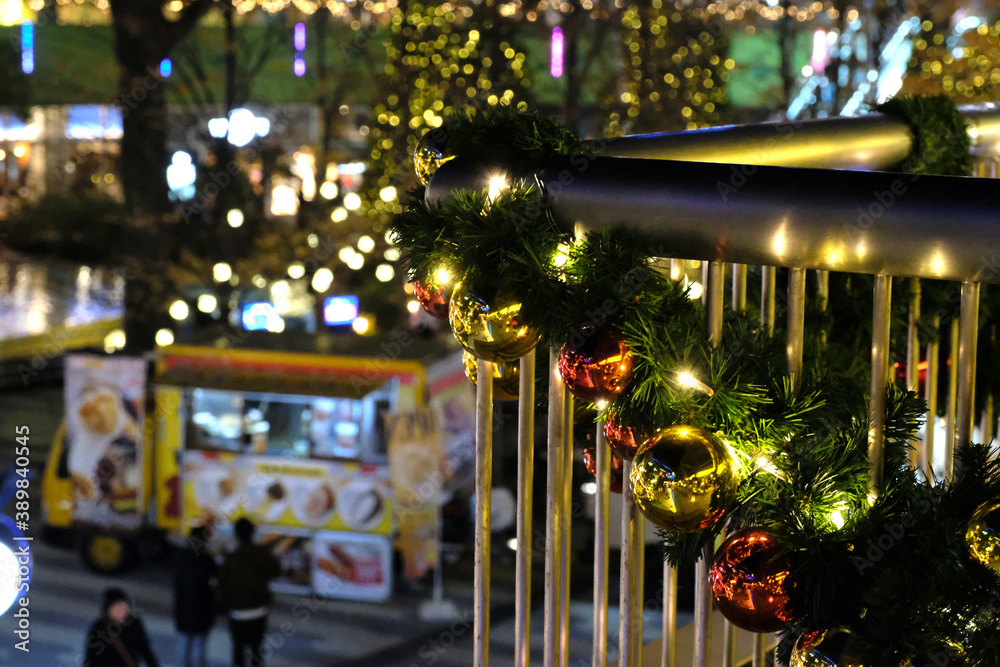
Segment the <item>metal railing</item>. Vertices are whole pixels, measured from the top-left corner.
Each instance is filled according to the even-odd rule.
[[[513,174],[535,180],[546,194],[554,217],[583,231],[613,225],[636,228],[676,258],[706,262],[707,331],[710,342],[718,342],[722,330],[727,262],[733,264],[732,307],[745,308],[746,265],[762,265],[761,327],[773,332],[777,267],[788,267],[788,368],[793,384],[802,371],[806,271],[818,270],[820,295],[826,297],[828,270],[875,274],[871,382],[870,482],[873,488],[882,475],[884,403],[889,380],[890,297],[892,277],[945,279],[961,283],[960,317],[948,327],[958,363],[951,366],[945,442],[937,443],[929,427],[913,461],[929,476],[935,446],[945,448],[945,477],[952,475],[953,448],[972,439],[980,283],[1000,282],[1000,263],[991,259],[1000,248],[1000,216],[995,207],[995,184],[983,179],[833,169],[877,170],[905,161],[914,143],[909,128],[898,120],[875,114],[861,117],[713,129],[674,134],[627,137],[607,143],[597,158],[556,160],[534,174]],[[572,400],[556,372],[557,349],[550,350],[544,614],[544,667],[568,665],[568,631]],[[677,571],[664,566],[663,637],[659,647],[642,647],[642,520],[626,483],[623,492],[618,659],[620,667],[678,665]],[[534,375],[535,351],[522,358],[518,459],[515,665],[528,667],[530,658],[530,609]],[[492,386],[480,381],[477,398],[475,665],[488,665]],[[697,565],[693,638],[690,660],[694,667],[737,665],[737,646],[751,646],[753,666],[762,666],[772,637],[747,636],[727,623],[714,624],[707,570],[711,553]],[[611,459],[601,427],[597,428],[593,667],[608,665],[608,584]],[[484,189],[499,166],[488,157],[463,156],[441,167],[426,190],[429,201],[439,200],[458,189]],[[983,105],[961,108],[968,119],[979,177],[996,177],[996,156],[1000,150],[1000,107]],[[910,303],[907,386],[917,389],[919,294]],[[929,343],[927,397],[933,415],[936,410],[938,343]],[[712,662],[713,625],[720,626],[721,662]],[[993,433],[992,402],[987,402],[983,433]],[[489,362],[479,361],[478,377],[491,377]]]

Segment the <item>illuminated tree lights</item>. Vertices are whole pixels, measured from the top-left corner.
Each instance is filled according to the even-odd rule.
[[[697,16],[691,7],[682,8],[657,0],[647,3],[634,3],[627,6],[621,14],[624,64],[624,87],[617,98],[604,100],[609,116],[605,126],[605,135],[610,136],[654,130],[691,129],[717,123],[719,108],[727,101],[723,86],[735,62],[724,58],[726,28],[719,18],[711,19]]]
[[[526,110],[525,91],[529,83],[525,66],[526,55],[516,47],[512,38],[517,26],[497,8],[486,4],[460,7],[450,2],[413,3],[392,13],[389,34],[385,42],[386,58],[381,89],[386,93],[384,101],[376,105],[373,112],[375,122],[369,134],[370,162],[368,212],[379,229],[388,215],[401,212],[399,202],[383,202],[377,195],[379,190],[392,184],[398,171],[413,153],[420,137],[427,131],[441,126],[445,115],[467,106],[486,108],[505,104]]]
[[[983,23],[960,34],[953,33],[948,23],[938,23],[924,19],[914,40],[914,52],[909,62],[909,71],[903,82],[902,93],[923,95],[944,94],[961,104],[997,100],[997,86],[1000,82],[1000,22],[991,24]]]

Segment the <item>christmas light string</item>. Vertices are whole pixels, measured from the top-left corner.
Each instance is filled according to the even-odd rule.
[[[728,316],[720,345],[712,348],[705,337],[703,307],[690,299],[685,286],[659,271],[650,256],[670,254],[632,233],[610,227],[578,238],[549,214],[534,184],[514,182],[496,193],[456,192],[437,206],[426,205],[422,188],[412,192],[406,210],[393,221],[392,234],[404,253],[412,280],[432,283],[442,265],[487,304],[500,297],[519,306],[519,323],[541,334],[541,345],[600,340],[609,331],[621,336],[633,359],[627,386],[604,406],[598,418],[613,427],[631,429],[640,441],[670,426],[683,425],[720,439],[731,458],[732,473],[738,485],[720,521],[694,532],[662,532],[665,558],[676,565],[691,566],[724,529],[729,536],[762,528],[788,559],[794,614],[783,622],[791,642],[809,630],[846,628],[867,664],[901,664],[945,652],[975,664],[1000,664],[1000,597],[1000,575],[971,557],[966,532],[976,510],[1000,498],[1000,471],[987,446],[971,445],[957,452],[968,474],[932,489],[908,468],[908,448],[923,419],[924,404],[915,394],[893,384],[887,397],[885,478],[874,502],[868,500],[866,364],[870,335],[870,276],[831,274],[830,304],[824,312],[812,298],[806,312],[822,326],[808,329],[802,387],[794,393],[786,380],[784,332],[762,333],[754,310]],[[514,144],[520,157],[541,165],[547,157],[586,152],[586,145],[542,117],[502,110],[458,117],[435,148],[449,154],[511,154]],[[942,160],[911,159],[909,165],[964,164],[955,154]],[[782,648],[787,659],[792,642]]]

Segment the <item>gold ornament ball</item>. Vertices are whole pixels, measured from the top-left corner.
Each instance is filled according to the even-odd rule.
[[[519,362],[508,362],[493,364],[493,396],[495,400],[519,400],[519,390],[520,366]],[[466,375],[473,385],[477,385],[478,359],[468,352],[463,351],[463,362]]]
[[[1000,576],[1000,501],[991,501],[980,506],[973,515],[968,525],[965,538],[971,554],[975,559]]]
[[[790,667],[869,667],[860,661],[853,647],[854,639],[850,631],[842,628],[823,630],[804,633],[797,641],[791,656]]]
[[[521,316],[522,305],[508,296],[498,295],[488,303],[466,287],[463,281],[455,285],[449,306],[449,321],[453,334],[464,349],[476,357],[494,362],[510,362],[515,361],[534,348],[540,339],[540,334],[526,325]]]
[[[448,155],[446,150],[431,139],[432,130],[419,141],[413,157],[415,172],[422,185],[427,185],[431,177],[441,165],[454,157],[453,155]]]
[[[630,474],[630,482],[638,507],[649,520],[664,530],[679,532],[692,532],[710,527],[723,517],[735,500],[737,485],[733,462],[727,448],[716,436],[704,430],[689,426],[675,426],[659,430],[641,446],[634,459]]]

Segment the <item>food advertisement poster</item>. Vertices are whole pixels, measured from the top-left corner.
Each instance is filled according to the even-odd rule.
[[[392,550],[389,537],[325,531],[316,534],[314,538],[313,563],[313,588],[319,594],[327,597],[373,601],[384,601],[390,596],[392,589]]]
[[[67,435],[67,465],[71,476],[74,504],[73,515],[76,522],[116,529],[134,529],[140,525],[144,503],[143,474],[143,435],[146,369],[144,359],[90,355],[66,355],[64,394]]]
[[[387,467],[349,463],[303,460],[284,457],[274,457],[188,450],[183,454],[183,523],[188,529],[205,521],[225,525],[243,515],[262,526],[350,531],[359,533],[388,534],[392,526],[392,500]]]
[[[392,485],[395,497],[398,528],[397,546],[403,554],[404,573],[407,578],[418,579],[437,565],[439,546],[439,513],[445,476],[441,469],[443,460],[435,411],[429,407],[418,411],[393,415],[388,419],[390,432],[388,452]]]
[[[449,491],[473,485],[475,478],[475,427],[476,421],[475,388],[465,375],[462,353],[458,352],[430,366],[427,372],[427,382],[430,405],[435,408],[440,437],[440,443],[445,459],[443,470],[445,474],[444,488]]]
[[[271,587],[277,591],[293,593],[308,593],[312,587],[312,569],[313,535],[312,531],[289,529],[265,529],[258,534],[257,543],[269,548],[281,564],[281,574],[271,582]]]

